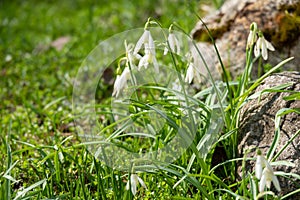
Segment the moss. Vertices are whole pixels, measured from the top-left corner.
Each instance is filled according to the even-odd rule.
[[[278,25],[278,29],[274,35],[273,33],[271,37],[274,42],[276,46],[285,45],[293,45],[294,41],[297,40],[300,34],[300,5],[296,5],[298,6],[293,8],[288,8],[285,10],[279,13],[276,18],[276,21]]]
[[[207,31],[204,26],[203,26],[193,34],[193,38],[197,41],[202,42],[207,42],[212,43],[211,39],[208,32]],[[212,28],[208,27],[211,35],[215,41],[217,38],[221,38],[224,33],[228,31],[228,26],[221,26],[217,28]]]

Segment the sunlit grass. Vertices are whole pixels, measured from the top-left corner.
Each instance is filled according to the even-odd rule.
[[[264,194],[258,194],[257,183],[253,172],[243,171],[245,177],[239,181],[236,176],[236,163],[256,159],[237,156],[237,136],[239,112],[245,101],[252,95],[257,97],[261,94],[253,94],[254,89],[269,75],[291,59],[286,60],[274,67],[257,80],[251,80],[249,76],[251,70],[252,50],[247,51],[248,61],[245,72],[238,81],[230,82],[225,78],[221,83],[210,78],[210,86],[198,91],[186,85],[187,91],[178,92],[158,84],[151,84],[140,87],[137,95],[130,99],[129,115],[120,121],[112,118],[111,100],[110,96],[113,90],[114,73],[117,67],[112,64],[108,77],[107,83],[98,85],[96,110],[99,117],[99,128],[109,140],[85,142],[75,129],[76,116],[72,112],[72,99],[73,81],[79,67],[88,54],[100,41],[125,30],[143,27],[149,16],[166,29],[172,22],[176,22],[175,28],[188,34],[198,19],[192,11],[199,9],[199,3],[195,1],[117,1],[103,1],[99,2],[78,0],[57,2],[43,1],[4,1],[0,3],[0,62],[1,66],[0,77],[0,124],[0,199],[220,199],[253,199],[266,194],[275,195],[269,191]],[[182,140],[191,142],[186,151],[172,163],[160,162],[154,158],[147,160],[132,159],[122,171],[107,165],[109,158],[97,159],[87,150],[92,142],[112,144],[132,152],[157,152],[174,138],[179,127],[187,131],[180,135]],[[147,189],[138,184],[135,196],[125,188],[134,172],[145,182]],[[166,58],[158,54],[160,59],[175,67],[181,73],[185,73],[186,63],[174,55]],[[277,113],[275,120],[277,139],[280,134],[279,124],[281,117],[290,112],[299,112],[298,110],[284,109]],[[70,37],[69,41],[60,51],[51,45],[54,40],[64,36]],[[274,140],[267,156],[274,161],[280,155],[274,153],[278,141]],[[132,128],[132,124],[149,133],[129,132],[124,135],[124,130]],[[224,158],[217,161],[216,152],[224,152]],[[283,176],[299,177],[294,174],[277,172]],[[153,124],[154,119],[159,119],[164,125]],[[263,92],[280,91],[286,87],[282,87]],[[213,1],[215,6],[220,6],[222,1]],[[198,117],[200,122],[195,125],[192,121]],[[179,82],[183,85],[184,75]],[[127,120],[133,123],[121,124]],[[169,151],[179,150],[175,147]],[[299,130],[291,140],[298,135]]]

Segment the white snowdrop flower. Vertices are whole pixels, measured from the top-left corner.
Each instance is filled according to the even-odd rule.
[[[278,191],[280,192],[281,190],[279,182],[277,178],[274,174],[272,167],[269,165],[267,165],[264,169],[262,173],[262,176],[259,185],[259,190],[260,192],[264,191],[265,186],[270,189],[271,185],[271,183],[272,181],[274,185],[277,190]]]
[[[262,173],[262,171],[265,166],[266,161],[264,157],[265,156],[259,155],[258,155],[256,160],[255,169],[255,174],[258,179],[261,179]]]
[[[142,57],[138,54],[134,54],[133,51],[134,45],[131,43],[127,45],[127,43],[125,39],[125,44],[127,63],[126,61],[127,67],[128,65],[132,68],[136,67],[135,63],[136,61],[141,59]]]
[[[133,52],[129,52],[127,55],[128,62],[127,63],[127,67],[129,64],[131,68],[135,68],[136,66],[135,62],[138,60],[139,60],[143,57],[138,54],[134,55]]]
[[[138,70],[140,70],[142,66],[143,67],[147,68],[150,65],[148,64],[153,64],[154,68],[157,73],[159,73],[159,66],[155,55],[155,51],[148,46],[148,44],[145,44],[145,54],[140,60],[138,66]]]
[[[117,75],[114,85],[114,88],[112,96],[118,97],[120,93],[120,92],[123,88],[127,86],[127,81],[130,75],[130,72],[129,67],[125,67],[125,68],[122,73],[121,75]]]
[[[282,191],[281,190],[278,179],[277,178],[274,174],[272,166],[270,164],[262,154],[260,150],[258,148],[257,153],[258,154],[257,156],[255,168],[255,174],[258,179],[260,179],[259,186],[259,190],[260,192],[264,191],[265,186],[270,189],[271,185],[271,183],[272,181],[275,187],[278,191]]]
[[[167,41],[168,39],[168,43],[167,43],[165,48],[164,49],[164,55],[166,55],[169,49],[169,47],[171,51],[177,54],[180,54],[180,44],[177,38],[173,32],[170,32]]]
[[[197,62],[195,62],[195,58],[197,59],[193,53],[194,52],[190,52],[188,53],[187,53],[186,57],[188,61],[188,67],[186,72],[185,81],[186,82],[190,84],[193,80],[197,79],[197,81],[201,81],[199,65],[195,66],[195,63],[200,64]]]
[[[245,48],[249,49],[253,46],[257,39],[257,25],[254,21],[250,26],[250,32],[247,39],[247,47]]]
[[[192,81],[194,77],[194,66],[192,62],[190,62],[188,66],[188,67],[185,78],[185,82],[186,82],[190,84]]]
[[[259,33],[259,37],[254,48],[254,53],[255,57],[257,57],[261,54],[264,60],[267,60],[268,59],[268,55],[267,50],[269,49],[270,51],[274,51],[275,49],[270,42],[267,41],[262,34],[263,33]]]
[[[139,39],[134,49],[133,53],[134,55],[138,54],[139,51],[144,44],[145,49],[146,48],[145,44],[147,44],[147,45],[151,50],[155,52],[155,45],[153,39],[149,30],[145,29],[144,33],[143,34]]]
[[[137,189],[138,184],[140,183],[143,188],[147,189],[147,188],[144,182],[140,177],[135,174],[131,174],[130,178],[130,182],[129,184],[129,180],[126,185],[126,190],[129,190],[130,184],[131,186],[131,191],[134,196],[136,195]]]

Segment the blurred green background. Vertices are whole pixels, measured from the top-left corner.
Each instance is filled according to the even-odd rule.
[[[159,21],[167,28],[173,22],[177,22],[185,31],[189,32],[193,27],[197,20],[193,12],[194,10],[198,10],[199,5],[198,1],[171,0],[169,1],[107,1],[103,0],[99,1],[84,0],[44,1],[7,1],[0,1],[0,63],[1,67],[0,76],[1,80],[0,84],[1,92],[1,110],[14,109],[16,105],[22,105],[24,101],[32,103],[38,106],[43,106],[48,102],[63,95],[71,96],[72,80],[82,61],[95,46],[101,41],[117,33],[134,28],[143,27],[148,18],[151,17]],[[66,39],[67,43],[61,42],[62,49],[58,49],[53,42],[58,39]]]
[[[55,1],[43,1],[33,0],[27,1],[1,0],[0,5],[0,106],[1,113],[0,125],[3,133],[8,127],[9,121],[13,120],[16,124],[15,115],[20,114],[18,125],[11,127],[16,129],[18,136],[22,137],[26,131],[30,130],[35,122],[40,127],[45,118],[49,118],[48,113],[52,117],[59,107],[61,113],[54,117],[58,124],[52,124],[52,129],[59,128],[62,122],[58,119],[71,111],[72,82],[82,61],[97,44],[113,35],[130,29],[143,27],[149,16],[157,20],[167,29],[172,22],[179,24],[186,32],[190,32],[198,20],[194,12],[198,11],[202,2],[193,0],[133,1],[122,0],[118,1],[73,0]],[[58,99],[60,103],[46,109],[45,106]],[[34,115],[27,118],[25,113]],[[30,134],[26,140],[30,140]],[[19,130],[21,125],[23,129]]]
[[[59,142],[68,135],[76,135],[73,129],[72,108],[72,94],[73,80],[83,60],[97,44],[113,35],[130,29],[143,27],[149,16],[157,20],[167,29],[172,22],[178,23],[185,31],[189,32],[198,20],[193,11],[198,11],[200,2],[191,0],[135,1],[120,0],[116,1],[103,0],[99,1],[91,0],[66,0],[60,1],[48,0],[44,1],[34,0],[25,1],[21,0],[1,0],[0,5],[0,142],[0,172],[6,170],[7,149],[3,142],[9,141],[13,152],[24,148],[24,144],[19,143],[25,142],[35,145],[52,145]],[[28,152],[22,157],[18,154],[15,160],[20,159],[25,165],[34,153]],[[17,170],[16,179],[20,178]],[[19,167],[21,171],[27,168]],[[81,142],[77,140],[72,142]]]
[[[86,191],[84,184],[93,186],[97,184],[93,173],[87,174],[87,168],[91,166],[93,159],[82,146],[75,146],[81,142],[75,133],[72,112],[72,97],[73,81],[82,62],[91,51],[102,41],[117,33],[127,30],[144,27],[144,24],[150,16],[161,23],[163,27],[168,28],[171,23],[176,22],[187,32],[191,31],[197,21],[195,13],[200,11],[200,4],[205,3],[218,7],[222,1],[170,0],[141,1],[125,0],[114,1],[104,0],[64,0],[60,1],[48,0],[43,1],[37,0],[0,0],[0,186],[0,199],[11,191],[13,196],[20,190],[46,178],[50,181],[47,186],[49,189],[44,191],[48,197],[58,194],[68,195],[67,193],[80,195]],[[19,182],[11,184],[1,174],[11,167],[13,162],[17,162],[10,175]],[[65,161],[62,165],[57,165],[57,149],[64,145]],[[161,194],[169,194],[167,187]],[[83,185],[80,179],[88,179]],[[72,192],[72,187],[81,189]],[[123,192],[117,189],[113,191]]]

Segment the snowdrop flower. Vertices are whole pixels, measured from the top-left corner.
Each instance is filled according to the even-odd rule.
[[[267,166],[270,168],[271,168],[270,164],[268,162],[262,154],[261,150],[259,149],[257,149],[257,155],[255,167],[255,174],[258,179],[261,179],[263,169]]]
[[[167,43],[165,48],[164,49],[164,55],[166,55],[169,49],[169,47],[171,51],[177,54],[181,53],[180,52],[180,44],[177,38],[173,32],[171,30],[168,36],[168,43]]]
[[[117,75],[114,85],[114,88],[112,96],[118,97],[120,93],[120,92],[123,88],[127,86],[127,81],[130,75],[130,72],[129,67],[125,67],[125,68],[122,73],[121,75]]]
[[[249,49],[253,46],[257,39],[257,25],[254,21],[250,26],[250,32],[247,39],[247,44],[246,49]]]
[[[143,188],[147,189],[147,188],[144,182],[140,177],[135,174],[131,174],[130,178],[130,182],[129,184],[129,180],[126,185],[126,190],[130,190],[129,189],[131,183],[131,191],[134,196],[136,195],[137,189],[137,185],[140,183]]]
[[[137,60],[141,59],[141,56],[138,54],[134,54],[133,51],[134,45],[130,43],[130,44],[127,45],[126,39],[125,41],[126,57],[127,63],[126,61],[126,65],[129,67],[130,65],[130,68],[133,68],[137,66],[134,64]]]
[[[144,44],[144,47],[146,48],[145,44],[146,45],[147,45],[150,50],[154,52],[151,52],[155,54],[155,45],[153,39],[149,30],[145,29],[144,33],[143,34],[139,39],[134,49],[133,55],[134,53],[134,55],[138,54],[139,51]]]
[[[147,68],[150,65],[148,64],[153,64],[154,68],[157,73],[159,73],[159,66],[155,56],[155,52],[153,51],[152,50],[148,45],[149,44],[145,44],[145,54],[140,60],[138,66],[138,70],[140,70],[142,66],[143,67]]]
[[[265,156],[259,155],[258,155],[256,160],[255,169],[255,174],[258,179],[261,179],[262,173],[263,168],[264,168],[267,161],[266,160],[264,157]]]
[[[260,150],[258,148],[257,152],[258,156],[257,157],[255,168],[255,174],[258,179],[260,179],[259,186],[259,190],[260,192],[264,191],[265,186],[270,189],[271,185],[271,183],[272,181],[275,187],[278,191],[282,191],[281,190],[278,179],[277,178],[274,174],[272,166],[270,164],[265,158],[262,154]]]
[[[267,50],[270,49],[268,50],[274,51],[275,49],[272,45],[271,43],[266,40],[261,32],[259,33],[259,37],[254,48],[254,53],[255,57],[257,57],[261,54],[264,60],[267,60],[268,56]]]
[[[186,82],[190,84],[193,80],[193,79],[197,79],[199,81],[201,80],[200,75],[195,65],[194,58],[191,52],[189,52],[186,56],[188,59],[188,67],[186,72],[185,81]]]
[[[156,72],[158,73],[159,71],[159,66],[157,61],[156,58],[155,46],[154,41],[149,30],[148,31],[147,27],[150,22],[148,18],[148,22],[146,23],[143,35],[140,37],[136,45],[135,46],[133,53],[133,55],[138,55],[138,53],[142,47],[143,45],[144,47],[145,55],[141,58],[140,59],[138,66],[139,71],[142,67],[148,68],[149,64],[153,64]]]
[[[271,185],[271,183],[272,181],[274,185],[277,190],[278,191],[280,192],[281,190],[279,182],[277,178],[274,174],[272,167],[269,165],[267,165],[264,169],[262,173],[262,176],[259,185],[259,190],[260,192],[264,191],[265,186],[270,189]]]
[[[188,67],[185,78],[185,82],[188,82],[190,84],[192,81],[194,77],[194,66],[192,62],[190,62],[188,66]]]

